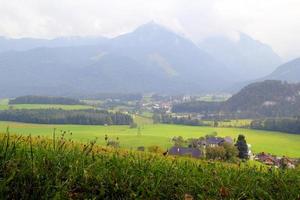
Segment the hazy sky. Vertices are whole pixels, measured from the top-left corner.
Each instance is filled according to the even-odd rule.
[[[245,32],[254,38],[272,46],[275,51],[285,59],[290,59],[296,57],[300,57],[300,0],[0,0],[0,35],[11,37],[30,37],[51,38],[59,36],[79,35],[83,36],[88,35],[96,35],[113,36],[130,31],[139,25],[152,20],[165,25],[192,38],[195,42],[210,35],[223,34],[235,38],[237,31]]]

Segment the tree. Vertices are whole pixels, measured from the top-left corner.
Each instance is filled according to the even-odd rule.
[[[248,146],[244,135],[239,135],[237,141],[235,145],[237,147],[238,151],[238,157],[242,159],[247,159],[249,158],[248,153]]]
[[[214,120],[214,125],[212,126],[217,127],[219,126],[219,124],[217,120]]]
[[[120,146],[120,142],[118,141],[118,137],[116,140],[108,140],[107,142],[107,146],[109,146],[115,148],[119,148]]]
[[[136,128],[138,127],[137,123],[133,122],[130,124],[130,128],[133,128],[131,129]]]
[[[238,156],[238,151],[237,147],[229,143],[226,142],[221,145],[224,147],[224,148],[226,152],[225,157],[226,160],[232,160]]]
[[[206,157],[209,159],[217,160],[215,159],[221,160],[225,160],[226,156],[226,151],[224,147],[222,146],[218,146],[214,147],[207,147],[206,150]]]
[[[184,145],[186,141],[182,138],[184,137],[180,136],[178,137],[174,137],[172,138],[172,142],[174,142],[174,146],[179,147],[185,146]]]
[[[137,136],[141,136],[141,127],[139,126],[137,130]]]
[[[154,145],[153,146],[149,146],[148,149],[149,152],[154,153],[163,153],[164,151],[160,146]]]

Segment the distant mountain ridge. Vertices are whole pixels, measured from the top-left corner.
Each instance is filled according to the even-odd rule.
[[[215,91],[224,85],[229,84],[231,75],[222,64],[216,61],[209,55],[198,48],[194,43],[155,23],[149,23],[138,28],[132,32],[112,39],[100,45],[73,46],[46,48],[45,47],[37,48],[26,51],[11,51],[0,54],[0,85],[8,85],[3,89],[2,96],[17,96],[29,94],[40,95],[60,95],[78,93],[121,92],[158,92],[169,93],[192,92],[202,92]]]
[[[108,41],[108,39],[104,37],[76,37],[78,36],[70,37],[61,37],[53,39],[45,39],[27,38],[23,38],[15,39],[3,37],[0,36],[0,54],[1,52],[10,51],[25,51],[30,50],[36,48],[46,47],[51,48],[58,47],[77,46],[98,45],[102,44]]]
[[[260,78],[270,73],[276,69],[282,62],[280,57],[274,52],[270,46],[258,41],[243,33],[239,33],[239,39],[235,41],[224,36],[217,36],[208,38],[203,41],[199,43],[199,47],[207,52],[217,60],[223,63],[236,75],[235,77],[237,81],[242,81]]]
[[[82,38],[78,37],[70,38],[60,38],[51,40],[21,39],[13,40],[0,38],[0,74],[0,97],[12,97],[31,94],[36,95],[60,95],[67,96],[107,92],[140,93],[154,92],[172,94],[177,93],[204,93],[219,92],[228,87],[238,80],[237,74],[213,55],[205,51],[190,40],[156,23],[149,23],[139,27],[134,31],[111,39],[103,38]]]
[[[291,83],[300,83],[300,58],[295,58],[297,59],[292,60],[277,67],[273,72],[268,75],[261,78],[247,81],[233,84],[234,85],[230,88],[226,90],[230,92],[235,92],[248,85],[252,83],[259,82],[267,80],[276,80],[285,81]]]
[[[300,58],[297,58],[282,65],[277,68],[276,70],[266,77],[263,79],[269,79],[286,81],[291,82],[300,82]]]

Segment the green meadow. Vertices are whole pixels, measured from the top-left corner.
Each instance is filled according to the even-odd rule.
[[[10,122],[0,122],[0,132],[5,132],[7,127],[9,127],[11,133],[26,135],[52,137],[54,128],[56,128],[56,134],[58,135],[64,131],[73,133],[65,136],[76,141],[86,142],[97,138],[97,143],[102,145],[105,144],[104,136],[107,135],[113,139],[119,138],[121,146],[125,148],[135,148],[139,146],[145,146],[158,145],[166,149],[172,145],[171,138],[175,136],[182,136],[186,138],[193,137],[200,137],[217,131],[218,136],[229,136],[233,138],[237,138],[238,134],[243,134],[246,136],[247,142],[251,144],[253,152],[267,152],[279,155],[284,155],[292,157],[300,157],[300,135],[296,135],[277,132],[263,131],[237,128],[209,127],[201,127],[176,125],[152,124],[150,122],[140,126],[140,128],[130,128],[127,126],[102,126],[80,125],[52,125],[30,124]]]

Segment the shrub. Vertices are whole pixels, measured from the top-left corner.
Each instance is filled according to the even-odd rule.
[[[211,159],[216,160],[216,159],[221,160],[225,160],[226,158],[226,151],[224,147],[222,146],[218,146],[214,147],[207,147],[206,150],[206,155],[207,159]]]
[[[164,152],[164,148],[163,150],[160,146],[154,145],[153,146],[149,146],[148,149],[149,152],[154,153],[163,153]]]

